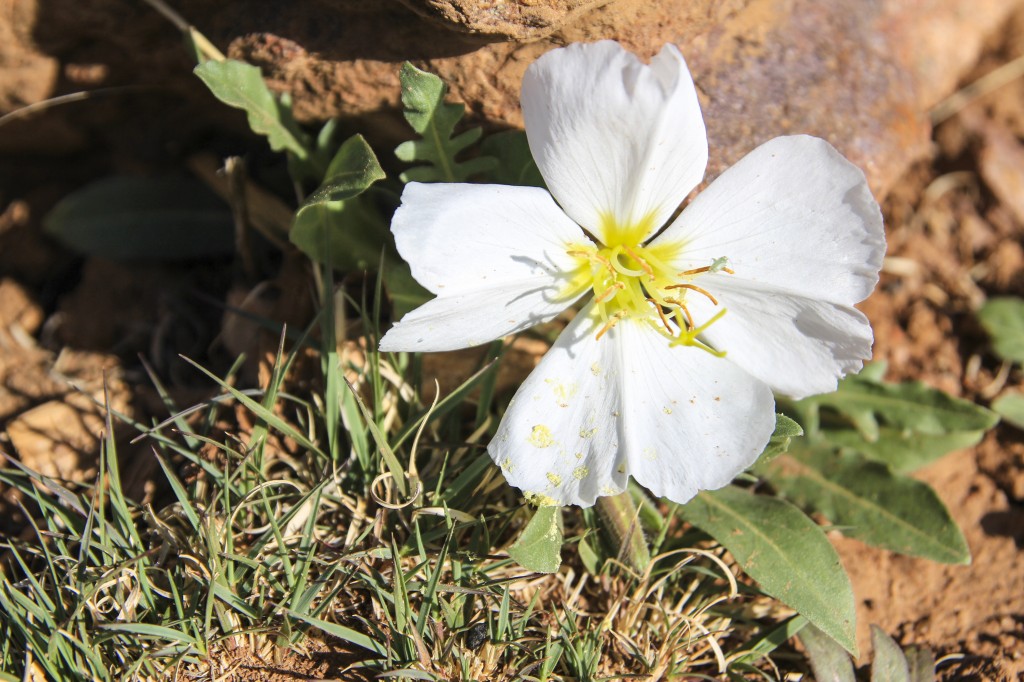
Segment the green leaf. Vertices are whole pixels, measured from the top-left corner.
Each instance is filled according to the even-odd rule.
[[[426,164],[411,168],[401,175],[402,182],[463,182],[471,176],[493,168],[496,162],[490,157],[480,157],[464,162],[456,161],[455,157],[479,139],[482,133],[481,128],[473,128],[453,137],[455,127],[464,115],[464,105],[443,102],[448,89],[438,76],[421,70],[407,62],[401,68],[400,77],[405,118],[421,139],[404,142],[395,149],[396,156],[404,162]]]
[[[804,431],[800,424],[783,414],[777,412],[775,429],[764,451],[758,460],[759,465],[766,463],[788,450],[794,438],[802,436]]]
[[[81,253],[118,260],[136,260],[143,259],[163,261],[191,259],[229,254],[234,250],[234,226],[230,210],[224,202],[199,181],[181,177],[124,177],[109,177],[92,183],[61,200],[44,219],[44,230],[65,245]]]
[[[854,670],[851,659],[844,649],[832,638],[814,626],[808,626],[803,629],[799,637],[807,653],[814,675],[814,679],[818,682],[855,682]]]
[[[793,608],[856,656],[854,599],[850,582],[835,550],[822,530],[800,510],[784,500],[751,494],[734,486],[728,486],[719,490],[703,492],[679,509],[686,520],[711,535],[729,551],[748,574],[759,583],[765,592]]]
[[[828,447],[802,444],[760,470],[777,490],[800,506],[817,511],[842,528],[844,534],[869,544],[905,554],[924,557],[945,563],[965,564],[970,562],[970,553],[962,533],[933,489],[925,483],[894,473],[885,465],[852,452],[838,453]]]
[[[169,627],[152,624],[132,622],[128,623],[106,623],[98,625],[99,629],[109,632],[125,633],[137,637],[142,637],[193,644],[198,644],[195,638],[183,632]]]
[[[990,299],[978,312],[978,317],[982,325],[992,338],[993,346],[996,353],[1004,359],[1019,363],[1024,363],[1024,300],[1016,297],[1001,297]]]
[[[376,270],[380,264],[381,254],[384,254],[384,280],[399,315],[429,299],[430,295],[413,279],[408,266],[398,255],[384,216],[387,209],[377,205],[377,196],[366,191],[386,176],[372,150],[361,135],[354,135],[342,145],[328,166],[323,183],[304,203],[297,212],[290,234],[290,240],[313,260],[347,271]]]
[[[745,664],[750,665],[770,654],[778,648],[796,636],[806,627],[810,625],[808,620],[800,615],[794,615],[764,635],[747,645],[745,651],[733,659],[733,664]]]
[[[561,507],[551,505],[538,507],[533,516],[515,543],[508,548],[509,555],[527,570],[544,573],[555,573],[561,564],[561,549],[563,542],[563,536],[561,522]]]
[[[850,376],[840,382],[839,389],[835,392],[806,399],[797,403],[797,409],[810,416],[815,423],[819,407],[829,407],[846,416],[868,441],[878,440],[881,424],[925,434],[937,435],[966,431],[982,431],[991,428],[998,420],[997,416],[985,408],[968,401],[956,398],[919,382],[907,382],[899,384],[884,384],[857,376]],[[818,423],[804,424],[811,430],[816,430]]]
[[[974,446],[983,438],[985,431],[965,431],[939,435],[925,434],[884,426],[880,426],[877,439],[873,442],[867,441],[856,429],[829,429],[820,434],[831,444],[852,449],[871,459],[885,463],[896,473],[910,473],[940,458],[950,452]]]
[[[911,682],[934,682],[935,678],[935,659],[933,654],[929,649],[922,647],[912,647],[908,648],[905,652],[909,668],[910,678]]]
[[[255,133],[265,136],[273,150],[290,152],[301,160],[305,160],[309,153],[306,146],[305,136],[291,117],[290,107],[285,106],[277,100],[267,86],[258,67],[237,60],[211,61],[197,65],[194,72],[207,86],[214,96],[228,105],[244,110],[247,114],[250,127]]]
[[[496,167],[486,174],[486,180],[492,183],[521,186],[545,187],[545,182],[532,156],[525,131],[519,130],[511,130],[488,135],[481,143],[481,155],[497,159]]]
[[[376,182],[386,177],[372,149],[362,136],[357,134],[351,137],[342,144],[329,164],[322,185],[304,202],[303,206],[331,202],[343,201],[361,194]]]
[[[1016,393],[1008,393],[995,400],[992,404],[993,410],[1001,416],[1008,423],[1020,429],[1024,429],[1024,394]]]
[[[910,682],[910,674],[907,660],[897,644],[880,628],[872,623],[871,627],[872,645],[874,652],[870,682]]]

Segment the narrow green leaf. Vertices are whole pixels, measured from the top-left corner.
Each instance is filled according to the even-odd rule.
[[[840,382],[839,391],[806,399],[797,404],[798,408],[815,410],[822,406],[831,408],[846,416],[868,441],[878,440],[881,423],[895,428],[912,430],[918,433],[936,435],[967,431],[972,432],[987,430],[996,424],[999,418],[989,410],[966,400],[959,399],[919,382],[907,382],[899,384],[884,384],[857,376],[850,376]]]
[[[289,113],[274,96],[267,86],[258,67],[237,60],[211,61],[198,65],[194,71],[216,97],[230,106],[244,110],[247,114],[250,127],[255,133],[265,136],[273,150],[290,152],[303,161],[308,155],[304,135],[294,122]]]
[[[704,492],[679,509],[685,519],[709,534],[730,551],[746,572],[761,585],[765,592],[792,607],[852,653],[856,654],[854,599],[850,582],[835,550],[821,529],[800,510],[783,500],[751,494],[732,485],[719,490]]]
[[[876,441],[867,441],[856,429],[829,429],[822,432],[823,437],[831,444],[852,449],[871,459],[887,464],[896,473],[911,473],[953,451],[971,447],[981,441],[985,434],[985,430],[955,432],[947,434],[923,434],[910,430],[904,430],[881,426]]]
[[[882,463],[869,460],[854,452],[836,453],[831,448],[803,446],[770,463],[762,471],[775,488],[799,505],[820,512],[843,530],[844,534],[870,544],[905,554],[924,557],[945,563],[965,564],[970,562],[970,553],[962,533],[933,489],[923,482],[894,473]]]
[[[1013,297],[999,297],[988,300],[978,312],[978,317],[982,325],[991,336],[994,349],[997,354],[1004,359],[1019,363],[1024,363],[1024,299]]]
[[[871,674],[871,682],[910,682],[910,674],[907,660],[897,644],[879,627],[873,624],[871,626],[872,645],[874,652],[874,657]]]
[[[555,573],[561,565],[561,548],[563,544],[563,536],[561,522],[561,506],[542,506],[537,508],[533,516],[515,543],[508,548],[509,555],[527,570],[545,573]]]
[[[497,159],[496,167],[484,176],[486,181],[499,184],[523,186],[546,187],[543,178],[532,156],[525,131],[519,130],[509,130],[485,136],[481,144],[481,155]]]
[[[1008,393],[995,400],[992,404],[992,408],[996,412],[1008,423],[1020,429],[1024,429],[1024,394],[1018,393]]]
[[[326,633],[355,645],[382,655],[386,654],[386,647],[364,634],[347,627],[294,611],[288,610],[287,613],[291,616],[321,630]]]
[[[172,176],[156,177],[115,176],[96,181],[62,199],[44,218],[44,230],[62,243],[80,253],[117,260],[146,260],[169,261],[225,255],[234,251],[234,229],[231,213],[227,205],[200,182],[189,178]]]
[[[152,624],[138,623],[108,623],[98,625],[98,628],[107,632],[129,634],[135,636],[191,644],[199,644],[192,636],[169,627]]]
[[[803,631],[805,627],[809,626],[809,622],[804,616],[796,615],[787,620],[761,637],[750,643],[746,651],[734,659],[734,664],[752,664],[764,657],[769,655],[779,647]]]
[[[809,626],[804,628],[799,637],[806,651],[817,682],[855,682],[853,664],[848,654],[834,639],[814,626]]]
[[[464,115],[464,105],[443,102],[448,89],[438,76],[421,70],[406,61],[400,72],[403,105],[405,118],[422,139],[403,142],[395,151],[396,156],[404,162],[425,164],[410,169],[400,177],[405,182],[463,182],[471,176],[494,167],[497,163],[488,157],[481,157],[461,163],[454,158],[479,139],[482,131],[477,127],[453,137],[455,127]]]

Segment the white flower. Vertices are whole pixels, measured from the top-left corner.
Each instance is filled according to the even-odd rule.
[[[719,177],[672,222],[673,212],[703,177],[708,157],[706,134],[693,83],[679,50],[669,44],[646,66],[613,41],[554,49],[530,66],[523,81],[522,103],[530,148],[549,189],[496,185],[409,183],[391,225],[398,247],[416,279],[437,297],[398,321],[379,344],[383,351],[444,351],[480,344],[547,321],[589,293],[590,298],[515,395],[488,451],[509,481],[537,503],[591,505],[598,496],[622,492],[630,475],[657,495],[684,503],[702,489],[720,488],[755,461],[771,435],[775,421],[772,389],[796,398],[836,389],[837,378],[859,369],[870,354],[872,331],[865,317],[851,306],[867,297],[875,285],[885,246],[880,212],[861,172],[823,140],[805,136],[773,138]]]

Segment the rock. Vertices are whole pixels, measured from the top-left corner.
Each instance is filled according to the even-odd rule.
[[[492,36],[519,41],[527,41],[543,37],[579,18],[587,11],[610,2],[612,0],[524,0],[520,2],[501,0],[398,0],[415,12],[457,31]]]
[[[557,0],[408,0],[368,3],[361,0],[297,0],[291,3],[208,2],[179,0],[176,9],[230,55],[260,65],[273,88],[291,93],[298,119],[309,123],[338,115],[349,120],[349,129],[367,132],[383,153],[409,133],[397,110],[399,102],[398,67],[406,59],[441,75],[450,84],[453,98],[466,102],[473,118],[493,128],[522,125],[517,93],[525,68],[542,53],[567,42],[614,38],[646,58],[667,42],[677,43],[690,62],[701,95],[713,149],[709,178],[769,137],[798,132],[826,137],[865,170],[876,193],[882,196],[911,161],[929,152],[927,110],[949,91],[978,55],[983,40],[1022,0],[874,0],[852,3],[841,0]],[[175,106],[149,116],[145,122],[165,135],[186,135],[189,122],[221,116],[189,73],[175,28],[141,3],[127,8],[123,0],[22,0],[38,9],[17,17],[38,17],[34,32],[17,26],[24,54],[59,58],[66,74],[88,74],[91,80],[73,88],[150,83],[177,97]],[[74,120],[117,145],[127,131],[105,118]],[[182,102],[205,102],[198,119]],[[27,91],[22,99],[38,98],[41,93]],[[500,36],[533,42],[499,41]]]

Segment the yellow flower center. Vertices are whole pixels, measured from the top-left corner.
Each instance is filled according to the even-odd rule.
[[[702,274],[714,272],[734,273],[726,265],[726,258],[715,259],[710,265],[680,272],[670,266],[683,245],[677,244],[647,245],[620,243],[610,246],[591,243],[571,245],[567,252],[579,262],[571,274],[568,290],[576,295],[589,288],[593,290],[595,308],[603,324],[597,334],[598,339],[625,317],[644,320],[674,344],[698,347],[721,358],[726,353],[710,348],[696,337],[725,314],[724,308],[702,324],[697,324],[686,304],[687,296],[691,292],[705,297],[717,306],[718,300],[705,289],[692,282]]]

